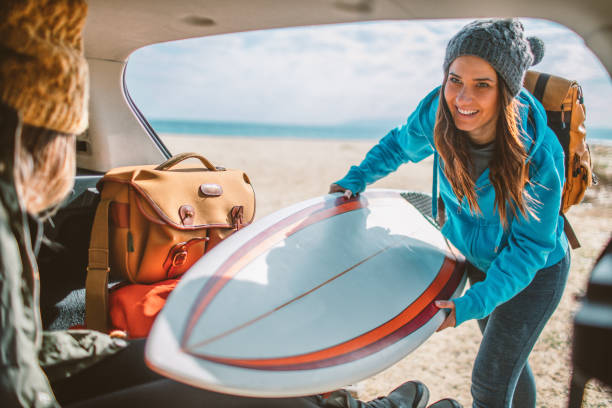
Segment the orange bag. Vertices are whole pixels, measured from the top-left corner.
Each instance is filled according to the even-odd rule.
[[[112,330],[121,330],[127,333],[128,338],[141,338],[147,336],[155,319],[165,304],[167,298],[171,292],[179,282],[179,278],[166,280],[152,284],[134,284],[124,285],[111,289],[109,296],[109,317]]]
[[[95,216],[91,234],[86,285],[86,327],[102,331],[108,331],[108,289],[109,273],[114,280],[148,284],[176,277],[182,274],[198,259],[223,239],[252,221],[255,213],[255,195],[248,176],[242,170],[229,170],[214,166],[205,158],[194,153],[182,153],[157,166],[152,165],[124,167],[111,170],[97,184],[102,195]],[[189,158],[197,158],[203,165],[190,165],[182,162]]]

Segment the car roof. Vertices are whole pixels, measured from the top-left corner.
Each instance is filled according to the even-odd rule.
[[[252,30],[360,21],[462,18],[498,17],[512,16],[542,18],[558,22],[578,33],[601,60],[610,74],[612,67],[612,2],[608,0],[583,0],[579,2],[571,0],[464,0],[460,2],[448,0],[233,0],[169,0],[89,0],[90,9],[85,34],[85,48],[88,57],[123,61],[136,49],[150,44],[181,39]]]

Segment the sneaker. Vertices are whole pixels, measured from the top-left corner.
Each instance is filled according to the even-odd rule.
[[[427,408],[463,408],[461,404],[455,400],[448,398],[439,401],[431,405]]]
[[[360,401],[353,398],[348,391],[344,390],[335,391],[326,399],[324,407],[329,408],[425,408],[427,404],[429,396],[429,392],[426,386],[422,383],[418,381],[408,381],[395,389],[385,397],[380,397],[374,400],[367,402]]]

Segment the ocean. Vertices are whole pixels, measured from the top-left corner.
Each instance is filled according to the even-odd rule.
[[[240,122],[202,121],[168,120],[151,120],[150,123],[157,133],[198,134],[220,136],[261,137],[280,138],[317,139],[379,139],[398,124],[377,122],[367,123],[353,123],[341,125],[305,125],[275,124]]]
[[[241,122],[204,121],[178,120],[150,120],[151,125],[157,133],[168,134],[202,135],[223,136],[258,137],[283,138],[314,139],[332,139],[349,140],[354,139],[365,140],[370,139],[377,140],[385,135],[402,121],[395,123],[391,120],[385,120],[354,122],[338,125],[304,125],[272,124]],[[590,143],[612,144],[612,128],[587,128],[587,137]]]

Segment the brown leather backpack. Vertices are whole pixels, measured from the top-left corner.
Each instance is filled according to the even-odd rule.
[[[86,327],[103,331],[109,330],[108,313],[108,291],[109,273],[112,279],[134,283],[151,283],[180,276],[200,257],[229,235],[250,223],[255,216],[255,195],[248,176],[242,170],[231,170],[213,166],[207,159],[194,153],[184,153],[173,157],[159,166],[149,165],[117,168],[107,172],[97,185],[101,195],[91,234],[86,285]],[[190,158],[197,158],[203,165],[192,165],[181,162]]]
[[[598,181],[592,170],[592,163],[589,148],[586,141],[585,112],[582,89],[577,82],[551,75],[534,71],[528,71],[525,78],[524,85],[542,104],[546,111],[548,119],[548,125],[555,133],[564,150],[566,177],[562,195],[561,214],[566,213],[570,207],[581,202],[588,187]],[[581,247],[570,224],[564,216],[566,234],[573,248]]]

